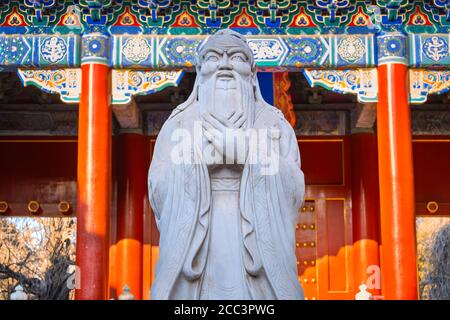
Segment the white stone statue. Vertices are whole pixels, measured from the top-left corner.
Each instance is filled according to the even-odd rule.
[[[280,111],[264,101],[260,92],[252,53],[243,36],[231,30],[222,30],[209,38],[200,49],[197,67],[197,78],[191,95],[186,102],[177,107],[163,126],[157,139],[148,179],[149,197],[160,233],[160,249],[155,278],[151,291],[151,299],[303,299],[303,292],[298,280],[295,250],[295,227],[304,195],[304,177],[300,167],[300,155],[295,133]]]

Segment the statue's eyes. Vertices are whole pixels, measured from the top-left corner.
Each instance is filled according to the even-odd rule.
[[[215,62],[219,61],[219,57],[217,55],[213,54],[208,54],[210,55],[207,55],[205,59],[206,61]]]
[[[245,62],[246,60],[245,56],[242,54],[239,53],[232,55],[230,59],[232,60],[230,61],[239,62]]]

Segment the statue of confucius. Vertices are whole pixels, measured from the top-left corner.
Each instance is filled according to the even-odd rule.
[[[295,227],[304,195],[304,176],[300,168],[300,155],[295,133],[280,111],[264,101],[259,88],[252,52],[243,36],[231,30],[221,30],[209,38],[199,50],[196,81],[192,93],[187,101],[177,107],[163,126],[157,139],[148,179],[149,197],[160,233],[160,253],[154,282],[151,291],[151,299],[303,299],[303,292],[298,280],[295,250]],[[229,132],[243,138],[241,142],[229,137]],[[267,170],[267,159],[277,164]],[[251,143],[251,137],[258,137],[258,143]],[[269,157],[263,155],[269,151],[274,153]]]

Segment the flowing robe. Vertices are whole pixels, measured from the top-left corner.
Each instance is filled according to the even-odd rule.
[[[252,128],[276,128],[280,130],[279,143],[280,147],[279,170],[275,174],[267,175],[262,174],[261,165],[246,162],[243,166],[240,178],[236,208],[239,219],[240,250],[240,260],[229,262],[242,269],[244,286],[248,291],[247,299],[303,299],[303,292],[298,280],[295,250],[295,227],[298,217],[298,210],[302,204],[304,193],[304,177],[300,167],[300,155],[296,137],[292,128],[276,108],[260,102],[255,108],[255,117]],[[210,173],[205,163],[177,164],[173,162],[171,156],[177,142],[172,140],[172,132],[177,129],[185,129],[194,137],[194,121],[200,121],[198,102],[191,102],[190,105],[177,108],[163,126],[157,140],[149,173],[148,185],[150,201],[160,233],[160,254],[156,269],[155,279],[151,289],[151,299],[202,299],[203,280],[210,253],[212,222],[213,195]],[[242,299],[241,293],[221,298],[225,299]],[[195,146],[185,152],[199,152]],[[218,278],[228,276],[217,273]],[[227,268],[221,268],[221,273],[226,272]]]

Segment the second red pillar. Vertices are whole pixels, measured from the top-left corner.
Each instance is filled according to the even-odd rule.
[[[409,101],[408,62],[406,53],[407,41],[405,36],[401,34],[386,34],[378,38],[379,55],[378,82],[377,126],[379,171],[381,240],[382,294],[385,299],[417,299],[417,274],[415,228],[415,208],[412,145],[411,126]]]
[[[146,137],[141,134],[129,133],[125,133],[118,136],[118,154],[117,205],[117,235],[115,267],[116,273],[116,283],[118,296],[123,290],[124,286],[128,286],[135,299],[142,299],[142,254],[144,206],[145,198],[147,191],[148,149],[148,145]]]

